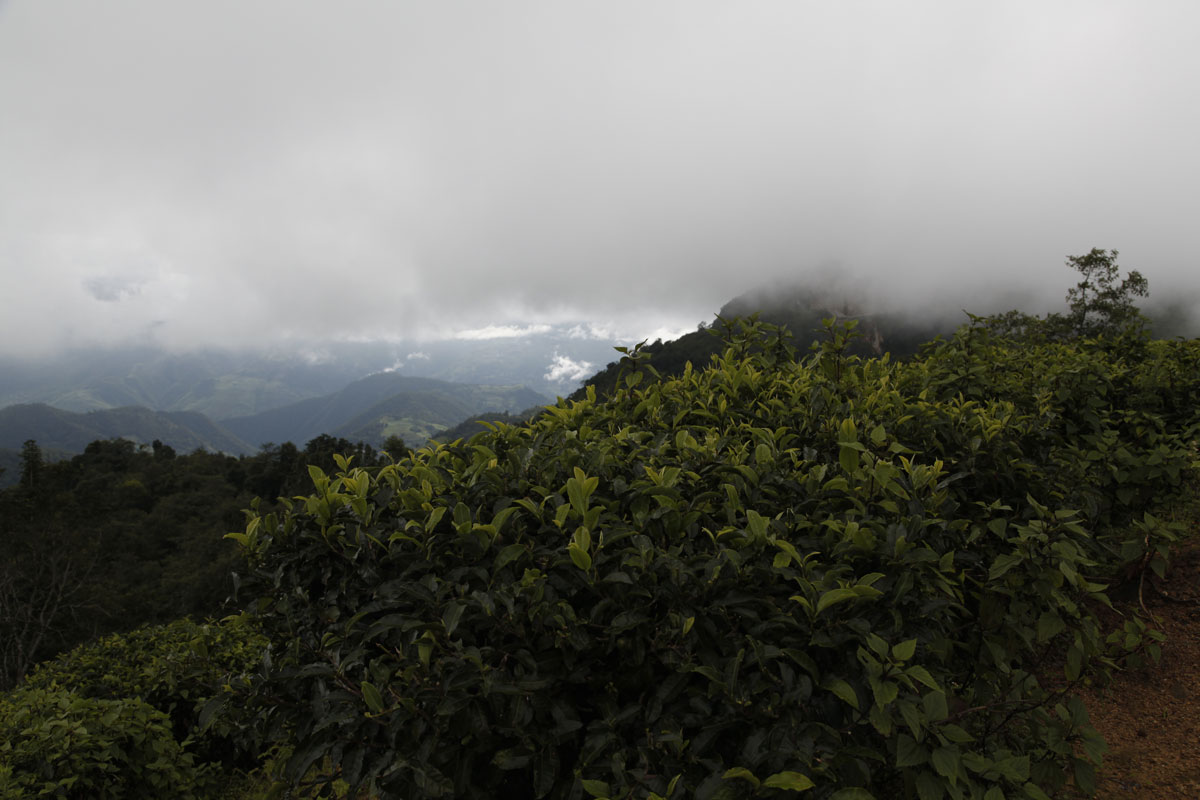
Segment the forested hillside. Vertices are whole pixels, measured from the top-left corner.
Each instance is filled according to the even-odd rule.
[[[797,350],[786,332],[758,321],[731,325],[718,359],[659,377],[636,348],[626,355],[611,393],[558,403],[525,424],[495,423],[471,439],[380,456],[325,436],[304,453],[279,447],[251,461],[208,456],[209,484],[176,476],[179,486],[227,484],[237,500],[262,495],[227,539],[192,543],[236,570],[234,615],[211,625],[180,621],[98,641],[38,666],[0,702],[0,769],[13,797],[38,794],[67,779],[89,796],[121,797],[150,784],[163,797],[262,796],[271,784],[308,796],[433,798],[733,798],[803,796],[831,800],[886,798],[1048,798],[1070,784],[1089,793],[1105,748],[1075,693],[1093,675],[1158,659],[1161,636],[1135,609],[1112,630],[1100,615],[1117,591],[1164,573],[1181,527],[1159,512],[1200,475],[1200,342],[1152,340],[1135,306],[1136,272],[1119,284],[1113,255],[1096,250],[1075,262],[1084,276],[1062,315],[981,317],[904,361],[854,355],[855,326],[828,321],[817,351]],[[11,582],[84,547],[34,548],[65,498],[48,477],[72,467],[24,460],[21,486],[2,495],[31,560],[5,578]],[[110,442],[89,455],[102,462],[134,458],[140,478],[115,469],[60,527],[80,537],[85,513],[173,474],[171,453],[132,453]],[[141,531],[124,513],[106,540]],[[184,592],[162,583],[144,607]]]
[[[159,411],[193,411],[215,420],[249,416],[311,398],[328,395],[365,376],[386,371],[456,383],[483,385],[521,384],[551,398],[575,387],[578,378],[551,373],[560,356],[581,369],[608,360],[616,341],[584,324],[566,324],[499,329],[491,339],[487,330],[440,341],[297,341],[287,348],[174,352],[146,346],[77,349],[38,359],[0,355],[0,407],[25,403],[40,403],[78,413],[136,405]]]
[[[136,405],[160,411],[193,411],[216,419],[246,415],[332,391],[388,362],[386,354],[358,348],[340,349],[330,345],[328,357],[277,356],[217,351],[176,354],[148,347],[77,349],[54,358],[37,360],[0,358],[0,406],[38,401],[67,411],[84,412]]]
[[[896,307],[873,307],[866,287],[842,286],[832,289],[809,283],[782,283],[756,288],[727,302],[711,321],[700,324],[697,330],[673,340],[651,342],[640,348],[646,363],[663,376],[678,376],[688,362],[699,369],[722,351],[734,321],[752,316],[785,329],[792,345],[803,352],[824,338],[823,319],[856,323],[858,336],[849,346],[852,355],[906,359],[917,353],[922,345],[940,336],[947,336],[969,319],[969,314],[956,308],[912,306],[903,310]],[[1141,318],[1146,330],[1159,338],[1191,337],[1198,333],[1187,303],[1173,298],[1157,301],[1150,315]],[[586,396],[587,386],[594,386],[602,396],[614,388],[621,364],[615,360],[585,381],[570,397],[577,400]],[[1047,315],[1048,324],[1061,327],[1062,315]],[[1012,314],[996,314],[995,319],[1012,319]],[[975,309],[985,316],[987,309]]]
[[[370,448],[322,435],[300,449],[289,443],[274,446],[251,458],[198,451],[181,455],[159,441],[142,448],[127,440],[92,441],[80,455],[47,463],[38,444],[28,442],[11,468],[15,486],[0,491],[0,534],[4,551],[0,564],[0,686],[8,687],[34,664],[80,642],[147,623],[163,623],[184,616],[220,616],[233,589],[232,575],[237,561],[235,552],[221,537],[243,525],[243,511],[255,497],[273,499],[307,491],[309,463],[334,468],[333,453],[357,454],[357,463],[376,466],[382,457]]]
[[[103,439],[130,437],[147,444],[155,440],[166,441],[179,450],[187,452],[200,448],[235,454],[251,453],[256,448],[221,425],[200,414],[192,412],[156,412],[142,407],[128,407],[82,413],[68,412],[42,404],[25,404],[0,408],[0,448],[19,449],[25,441],[32,439],[49,450],[79,453],[91,442]]]
[[[806,285],[779,285],[749,292],[726,303],[711,322],[701,324],[697,330],[672,341],[656,341],[641,348],[641,352],[657,373],[669,376],[680,375],[686,364],[701,367],[721,352],[736,320],[753,316],[785,330],[792,345],[804,351],[823,334],[822,320],[830,319],[856,322],[858,336],[848,345],[852,354],[867,357],[878,357],[888,353],[895,357],[906,357],[916,353],[920,345],[940,335],[951,333],[961,320],[953,322],[931,310],[923,314],[878,313],[866,311],[846,296]],[[611,362],[572,395],[573,400],[586,396],[587,386],[592,386],[603,395],[615,388],[621,362]]]
[[[234,455],[254,454],[261,445],[294,442],[305,443],[323,435],[382,447],[391,437],[418,444],[468,418],[487,413],[511,414],[543,405],[548,399],[522,386],[489,386],[449,382],[382,372],[350,383],[337,392],[251,416],[218,423],[196,412],[163,412],[141,407],[126,407],[76,413],[41,404],[21,404],[0,408],[0,469],[15,462],[16,454],[27,440],[37,442],[45,460],[52,461],[80,453],[92,442],[121,438],[146,447],[156,441],[184,454],[199,449]],[[15,483],[15,469],[0,473],[0,488]]]
[[[546,398],[522,386],[490,386],[454,383],[393,373],[380,373],[352,382],[337,392],[246,417],[225,420],[222,424],[243,438],[251,438],[258,442],[306,441],[323,433],[363,440],[378,447],[391,435],[418,443],[471,415],[489,411],[516,412],[547,402]]]

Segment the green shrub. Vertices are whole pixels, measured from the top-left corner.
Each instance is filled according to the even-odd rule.
[[[186,746],[198,763],[217,762],[224,768],[250,768],[258,763],[258,741],[250,729],[249,720],[238,717],[239,703],[229,701],[234,695],[234,686],[245,683],[248,671],[257,668],[265,643],[244,618],[232,617],[218,623],[197,623],[186,619],[159,626],[146,626],[127,633],[105,637],[38,666],[21,684],[14,699],[36,692],[67,692],[82,699],[112,701],[136,698],[165,715],[174,740]]]
[[[205,798],[212,778],[210,769],[197,767],[192,756],[175,740],[167,715],[132,697],[115,700],[82,697],[69,691],[54,689],[29,689],[15,691],[0,701],[0,798],[15,800],[42,796],[72,798],[127,800],[134,798]]]
[[[817,798],[1047,797],[1071,771],[1085,788],[1104,745],[1069,692],[1089,664],[1113,663],[1089,604],[1106,602],[1104,577],[1116,573],[1132,518],[1145,511],[1148,492],[1171,488],[1184,468],[1196,418],[1174,394],[1164,400],[1176,417],[1150,406],[1148,386],[1198,351],[1152,347],[1158,359],[1129,360],[1099,347],[1057,343],[1018,351],[970,329],[907,365],[850,357],[838,332],[807,361],[797,361],[781,339],[751,323],[708,368],[665,381],[646,381],[635,352],[612,399],[558,404],[525,427],[500,426],[469,441],[423,450],[382,469],[311,470],[315,491],[276,514],[251,514],[239,541],[253,566],[245,584],[271,645],[255,686],[260,725],[294,751],[284,773],[293,782],[312,778],[313,765],[334,764],[316,783],[342,781],[398,797],[664,797],[733,798],[810,791]],[[1087,457],[1098,442],[1129,455],[1130,467],[1104,485],[1112,461]],[[1044,378],[1022,373],[1031,358],[1049,368]],[[1063,655],[1066,683],[1044,673]]]

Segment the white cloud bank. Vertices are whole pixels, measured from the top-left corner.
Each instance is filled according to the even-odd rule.
[[[462,340],[486,340],[502,338],[519,338],[546,333],[551,330],[551,326],[544,324],[522,325],[492,325],[477,329],[460,331],[454,334],[454,338]]]
[[[1021,287],[1059,299],[1073,280],[1062,259],[1098,247],[1121,249],[1123,267],[1147,275],[1153,299],[1197,290],[1194,188],[1200,184],[1200,104],[1195,102],[1200,6],[1190,0],[961,3],[933,0],[827,3],[646,0],[638,5],[468,0],[458,3],[280,0],[45,2],[0,2],[0,351],[33,353],[72,344],[145,339],[178,348],[328,338],[389,339],[516,335],[529,324],[606,320],[626,338],[694,327],[733,295],[835,262],[852,268],[879,294],[914,305],[974,303],[984,290]]]
[[[595,369],[592,363],[587,361],[576,361],[567,356],[556,353],[544,376],[547,381],[559,383],[574,383],[585,379],[594,373]]]

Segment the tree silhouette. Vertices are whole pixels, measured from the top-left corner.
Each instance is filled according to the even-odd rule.
[[[1134,304],[1134,298],[1148,296],[1148,282],[1137,270],[1130,271],[1121,281],[1116,261],[1119,251],[1093,248],[1088,254],[1067,257],[1067,265],[1079,272],[1084,278],[1073,288],[1068,290],[1066,297],[1069,308],[1067,317],[1075,334],[1090,337],[1111,336],[1131,328],[1140,329],[1147,321]]]

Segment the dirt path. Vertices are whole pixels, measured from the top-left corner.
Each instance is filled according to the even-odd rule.
[[[1093,724],[1107,740],[1110,748],[1099,774],[1097,800],[1200,800],[1200,538],[1194,536],[1176,552],[1166,579],[1160,586],[1169,597],[1147,588],[1143,595],[1147,609],[1159,619],[1158,629],[1168,634],[1159,664],[1118,674],[1110,685],[1082,693]]]

